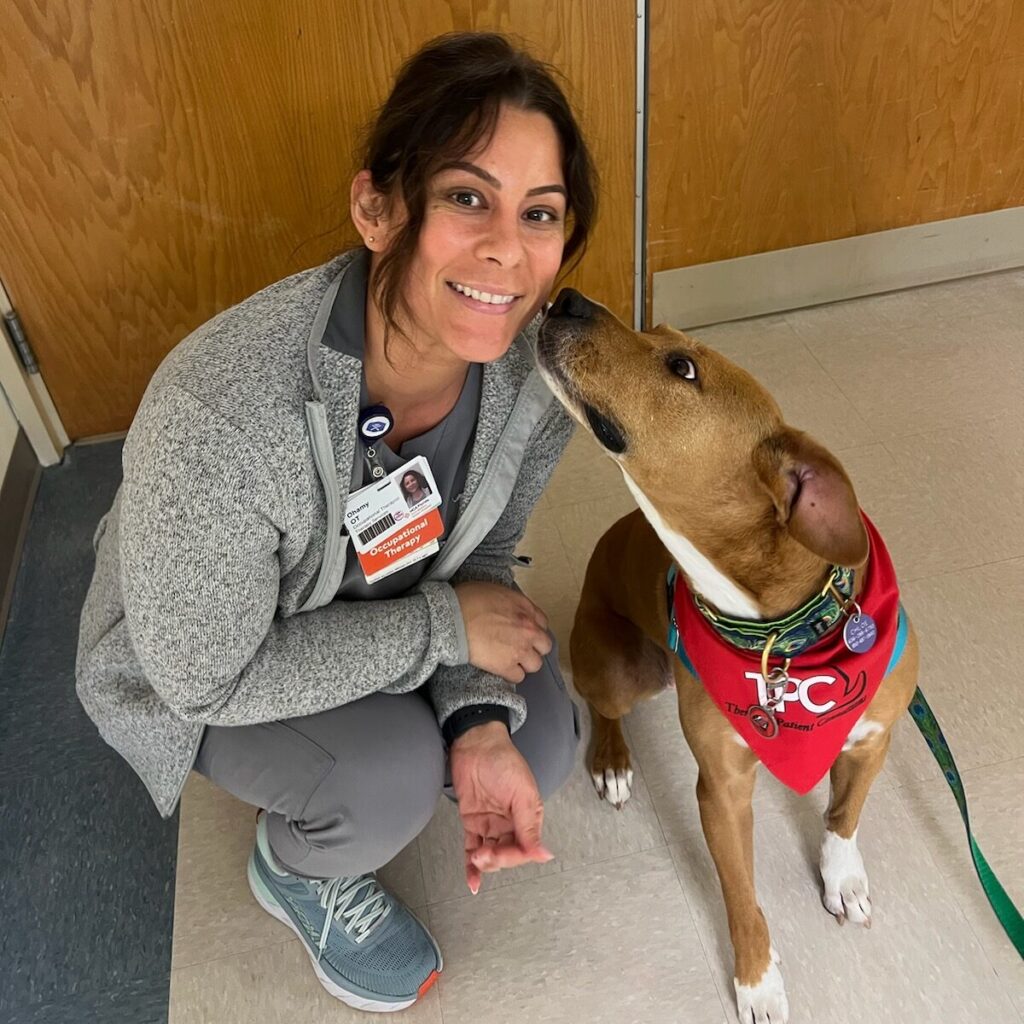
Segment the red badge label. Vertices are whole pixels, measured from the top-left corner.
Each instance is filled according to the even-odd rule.
[[[437,540],[444,532],[444,525],[439,511],[435,508],[422,517],[404,525],[398,530],[364,551],[356,553],[368,583],[372,583],[435,553],[439,548]]]

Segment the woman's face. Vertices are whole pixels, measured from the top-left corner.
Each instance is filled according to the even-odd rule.
[[[567,202],[561,164],[561,148],[553,123],[543,114],[503,106],[490,142],[453,166],[442,168],[429,183],[425,219],[407,281],[406,299],[415,318],[413,337],[426,333],[425,341],[443,346],[461,361],[487,362],[500,358],[549,296],[561,264]]]
[[[417,479],[411,472],[402,477],[402,487],[406,494],[414,494],[419,488],[419,484]]]

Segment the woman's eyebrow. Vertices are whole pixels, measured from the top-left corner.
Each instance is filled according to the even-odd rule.
[[[498,179],[482,168],[472,163],[465,161],[450,161],[439,168],[438,173],[448,170],[461,170],[473,174],[499,191],[503,185]],[[547,193],[560,193],[567,197],[566,189],[561,184],[551,184],[533,188],[527,191],[527,196],[532,196]]]
[[[531,196],[548,193],[559,193],[567,198],[567,194],[566,190],[562,185],[556,184],[542,186],[533,188],[527,191],[526,195]]]
[[[480,178],[493,187],[500,190],[502,186],[500,181],[488,172],[476,165],[465,161],[452,161],[443,165],[439,168],[438,173],[448,170],[462,170],[470,173]]]

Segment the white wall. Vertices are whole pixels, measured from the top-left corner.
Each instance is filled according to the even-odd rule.
[[[973,215],[659,272],[653,275],[653,324],[665,322],[682,329],[777,312],[1024,266],[1024,206],[986,213]]]

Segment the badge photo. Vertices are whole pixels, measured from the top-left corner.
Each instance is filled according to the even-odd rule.
[[[404,465],[392,475],[392,480],[396,483],[410,513],[417,514],[441,504],[435,482],[426,459],[421,457],[417,457]]]

